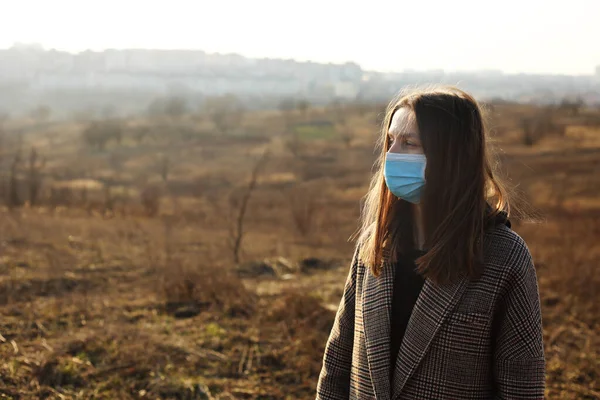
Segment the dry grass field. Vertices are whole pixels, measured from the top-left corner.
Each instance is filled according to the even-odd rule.
[[[356,230],[360,198],[365,194],[374,157],[373,148],[381,106],[342,106],[265,112],[194,114],[132,118],[120,121],[43,123],[26,120],[7,120],[0,129],[1,192],[4,205],[0,210],[0,399],[313,399],[323,350],[341,293],[353,246],[347,239]],[[542,299],[549,399],[600,399],[600,275],[595,270],[600,261],[600,110],[548,108],[498,103],[487,107],[495,145],[510,184],[523,198],[521,205],[535,220],[514,220],[513,228],[526,239],[536,262]]]

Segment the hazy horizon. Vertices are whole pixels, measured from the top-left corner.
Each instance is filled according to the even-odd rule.
[[[120,3],[114,0],[85,2],[69,0],[47,2],[30,0],[6,5],[3,10],[4,21],[0,25],[0,48],[9,48],[15,43],[39,43],[45,50],[54,49],[75,53],[87,50],[123,49],[194,50],[225,54],[233,53],[252,58],[273,58],[330,63],[357,62],[363,69],[381,71],[427,70],[466,71],[497,70],[507,73],[574,75],[591,75],[600,63],[600,49],[595,42],[600,38],[600,3],[592,0],[572,0],[566,8],[563,1],[506,1],[499,5],[466,0],[455,2],[388,4],[382,0],[373,0],[360,7],[349,7],[337,0],[327,2],[305,1],[299,9],[270,0],[255,1],[251,4],[240,2],[214,2],[202,6],[190,1],[175,0],[167,3],[151,4],[135,0]]]

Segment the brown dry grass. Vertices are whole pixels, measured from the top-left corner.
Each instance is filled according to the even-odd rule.
[[[42,173],[47,188],[52,180],[62,182],[82,178],[111,183],[111,208],[107,207],[105,194],[92,188],[86,194],[84,205],[76,192],[65,205],[48,202],[49,192],[41,192],[41,207],[0,211],[0,396],[17,399],[50,398],[149,398],[200,399],[209,391],[213,399],[312,399],[323,351],[348,267],[287,275],[241,279],[235,272],[230,246],[231,198],[248,186],[249,170],[267,146],[272,153],[248,204],[241,255],[243,262],[283,256],[293,262],[307,258],[348,260],[353,249],[347,239],[356,227],[359,200],[366,188],[373,156],[374,109],[358,113],[348,109],[354,140],[346,142],[342,131],[337,138],[303,140],[301,154],[292,154],[276,127],[285,125],[277,113],[245,113],[244,120],[253,136],[215,135],[199,118],[183,117],[176,122],[146,120],[126,121],[121,145],[110,143],[104,152],[84,148],[76,139],[80,129],[71,123],[47,141],[43,132],[25,132],[23,136],[48,160]],[[597,111],[585,110],[577,117],[555,112],[553,124],[566,130],[541,134],[532,146],[524,146],[519,124],[523,118],[534,118],[542,112],[531,107],[504,105],[492,109],[492,125],[506,170],[543,218],[541,223],[515,223],[515,230],[525,238],[536,260],[542,300],[548,370],[548,399],[592,399],[600,397],[600,309],[597,301],[600,276],[595,270],[600,258],[600,138],[597,134]],[[150,212],[144,207],[143,188],[160,184],[164,190]],[[163,182],[154,154],[166,154],[171,159],[168,181]],[[318,120],[335,118],[319,108],[302,117]],[[141,126],[150,132],[141,139],[136,137]],[[174,135],[153,135],[170,129]]]

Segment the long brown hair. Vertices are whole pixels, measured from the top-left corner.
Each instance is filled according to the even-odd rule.
[[[483,237],[487,224],[502,212],[510,213],[506,191],[494,171],[494,165],[486,140],[486,128],[481,108],[473,97],[456,87],[434,87],[426,89],[406,91],[390,102],[382,126],[382,133],[377,144],[380,151],[369,191],[364,199],[359,236],[359,257],[376,277],[380,273],[384,261],[395,258],[401,253],[415,247],[412,205],[393,195],[386,186],[383,174],[383,166],[386,154],[391,145],[388,132],[393,115],[399,109],[405,107],[413,111],[419,130],[424,153],[427,159],[425,174],[425,185],[420,202],[422,209],[426,253],[416,260],[419,272],[425,277],[439,284],[448,283],[462,276],[477,277],[481,271],[483,255]]]

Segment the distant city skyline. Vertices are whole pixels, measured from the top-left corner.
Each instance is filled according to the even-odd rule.
[[[110,49],[167,49],[200,50],[210,53],[233,53],[252,58],[274,58],[325,63],[357,62],[363,69],[387,72],[410,70],[478,71],[483,70],[499,70],[505,73],[592,75],[600,63],[600,47],[597,42],[600,37],[600,1],[590,0],[554,1],[550,0],[508,1],[496,3],[467,0],[427,2],[389,2],[381,0],[370,0],[357,7],[338,0],[323,1],[305,0],[300,8],[272,0],[209,2],[174,0],[168,2],[56,0],[52,2],[28,0],[4,4],[0,21],[0,48],[9,48],[16,42],[41,44],[44,48],[75,52]]]

